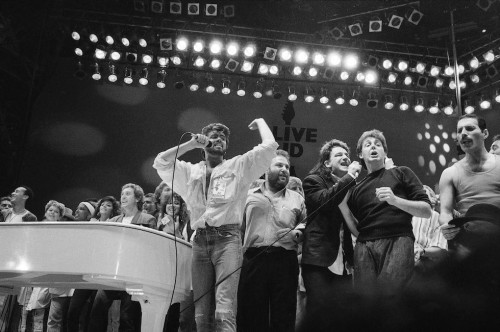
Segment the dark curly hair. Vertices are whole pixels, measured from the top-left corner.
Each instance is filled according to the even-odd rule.
[[[111,214],[109,218],[111,218],[120,214],[121,213],[120,209],[120,205],[118,201],[112,196],[105,196],[98,200],[97,204],[96,208],[92,217],[98,220],[100,219],[100,209],[101,205],[105,202],[110,202],[112,205],[112,210]]]

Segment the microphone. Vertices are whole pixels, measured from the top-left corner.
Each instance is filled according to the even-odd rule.
[[[213,144],[212,143],[209,139],[208,141],[208,144],[204,146],[208,148],[212,147]],[[192,137],[195,137],[193,138],[198,139],[198,134],[195,134],[191,133]]]

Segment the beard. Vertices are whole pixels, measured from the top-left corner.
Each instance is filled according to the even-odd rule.
[[[280,178],[280,174],[279,173],[277,174],[270,174],[268,175],[268,179],[269,185],[273,188],[279,190],[283,190],[281,189],[285,188],[288,183],[289,179],[289,176],[286,176],[286,180],[285,178],[284,180]]]

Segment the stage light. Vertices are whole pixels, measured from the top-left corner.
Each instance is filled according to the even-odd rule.
[[[435,114],[439,113],[440,109],[438,100],[434,99],[433,101],[432,99],[429,105],[429,109],[428,110],[430,114]]]
[[[179,15],[182,13],[182,3],[179,1],[172,1],[170,2],[170,6],[169,8],[170,14]]]
[[[416,9],[411,8],[406,14],[405,16],[409,22],[415,25],[418,25],[421,20],[423,16],[423,13]]]
[[[377,108],[378,106],[378,100],[375,94],[373,93],[368,93],[368,97],[366,105],[370,108]]]
[[[110,58],[114,61],[119,61],[121,58],[121,53],[117,51],[111,51],[110,56]]]
[[[404,79],[403,80],[404,85],[408,86],[412,85],[413,81],[413,77],[409,75],[405,75]]]
[[[143,53],[142,56],[141,60],[143,64],[151,64],[153,60],[153,56],[152,52],[145,52],[147,53]]]
[[[218,40],[213,40],[209,45],[209,49],[211,53],[211,54],[215,54],[217,55],[221,53],[223,47],[222,43]]]
[[[133,79],[132,76],[133,72],[131,68],[129,67],[125,67],[124,74],[124,82],[129,85],[133,83]]]
[[[314,52],[312,58],[313,64],[315,65],[322,66],[325,64],[326,58],[325,60],[325,55],[319,52]]]
[[[302,74],[302,68],[299,66],[294,66],[293,70],[292,71],[293,75],[298,76]]]
[[[178,54],[173,54],[175,55],[172,55],[170,59],[172,64],[176,66],[180,66],[183,62],[183,61],[182,57]]]
[[[90,54],[90,52],[91,48],[87,42],[81,42],[80,45],[76,46],[74,51],[75,53],[78,57],[83,57],[81,56],[86,55]]]
[[[327,104],[329,101],[328,92],[327,88],[323,87],[321,87],[320,92],[320,100],[319,98],[320,103],[325,104]]]
[[[287,99],[290,101],[295,101],[297,99],[297,95],[294,86],[288,86],[288,95]]]
[[[148,40],[146,39],[150,39],[151,41],[151,36],[145,31],[141,30],[138,35],[137,38],[138,43],[142,48],[146,48],[148,45]]]
[[[425,109],[424,102],[423,98],[420,98],[420,97],[416,99],[416,102],[414,107],[414,111],[418,113],[420,113],[424,111]]]
[[[437,88],[441,88],[443,86],[444,82],[444,80],[440,78],[436,78],[435,83],[435,87]]]
[[[357,68],[359,64],[359,59],[357,55],[353,54],[348,54],[344,57],[344,61],[343,63],[344,67],[348,70],[352,70]]]
[[[242,79],[241,79],[238,84],[237,89],[237,95],[240,96],[245,96],[246,94],[246,81]]]
[[[494,98],[495,102],[500,103],[500,89],[496,89],[495,92]]]
[[[207,84],[205,88],[205,91],[208,93],[214,93],[216,89],[214,83],[213,84],[213,79],[211,75],[207,75],[206,80],[207,80]]]
[[[359,96],[360,94],[358,90],[353,90],[352,94],[351,95],[351,99],[350,97],[349,104],[352,106],[358,106],[359,102]]]
[[[238,66],[239,64],[239,62],[233,59],[229,59],[224,67],[228,70],[232,72],[234,72]]]
[[[296,60],[294,61],[300,64],[304,64],[308,62],[309,54],[306,50],[302,49],[298,49],[295,53],[294,59]]]
[[[272,61],[274,61],[276,57],[277,53],[277,49],[275,48],[270,47],[266,47],[265,52],[264,50],[263,58]]]
[[[442,110],[443,113],[449,116],[453,114],[454,112],[453,101],[451,101],[443,107]]]
[[[97,35],[97,33],[90,33],[89,35],[89,39],[92,43],[96,43],[100,40],[99,39]]]
[[[422,62],[417,62],[415,67],[415,71],[419,74],[423,74],[425,72],[426,64]]]
[[[424,76],[419,76],[417,80],[417,87],[422,88],[426,88],[428,83],[428,77]]]
[[[230,85],[230,80],[228,78],[224,78],[222,81],[222,86],[221,93],[226,95],[230,93],[231,92]]]
[[[188,3],[187,10],[189,15],[193,16],[194,15],[199,15],[200,13],[200,4],[198,3]]]
[[[267,75],[269,71],[269,65],[262,63],[260,63],[258,68],[258,72],[257,73],[261,75]]]
[[[314,92],[310,86],[307,86],[304,93],[304,98],[305,102],[310,103],[314,102],[315,99]]]
[[[393,99],[391,95],[385,95],[384,98],[384,108],[388,110],[389,110],[393,109],[394,105]]]
[[[473,56],[469,61],[468,63],[470,68],[473,70],[477,69],[479,66],[479,61],[477,57]]]
[[[281,48],[278,54],[280,60],[286,62],[287,62],[291,61],[292,57],[292,53],[290,49],[286,48]]]
[[[406,72],[408,69],[408,61],[400,59],[397,63],[395,67],[395,69],[401,72]]]
[[[454,68],[451,66],[449,65],[445,67],[444,71],[444,75],[450,77],[454,75]]]
[[[342,57],[340,53],[336,51],[330,51],[327,57],[327,62],[328,66],[335,67],[336,67],[340,66],[342,61]]]
[[[202,68],[206,63],[206,59],[205,59],[201,56],[198,55],[195,59],[193,63],[194,66],[200,68]]]
[[[334,70],[330,69],[331,68],[326,68],[323,73],[323,78],[328,79],[326,80],[331,80],[333,78],[334,74]]]
[[[237,55],[239,51],[239,47],[238,43],[234,42],[229,42],[226,47],[226,51],[228,55],[228,56],[232,57],[237,56]]]
[[[210,3],[205,5],[205,15],[208,16],[217,16],[217,4]]]
[[[486,68],[486,76],[490,79],[495,78],[493,77],[497,76],[498,72],[494,64],[492,64]]]
[[[335,27],[332,29],[328,30],[328,35],[335,40],[338,40],[344,36],[344,33],[340,27]]]
[[[341,105],[345,103],[344,91],[342,90],[340,90],[335,93],[335,103],[339,105]]]
[[[256,84],[253,94],[254,97],[258,99],[262,97],[263,93],[264,83],[265,82],[261,79],[257,81]]]
[[[407,111],[409,108],[408,98],[405,96],[400,96],[399,101],[399,109],[402,111]]]
[[[479,106],[482,110],[489,109],[490,109],[492,105],[491,100],[489,97],[483,94],[481,94],[479,98]]]
[[[165,84],[167,73],[165,69],[162,69],[157,72],[157,82],[156,84],[158,88],[165,88],[166,84]]]
[[[466,114],[470,114],[474,113],[475,109],[473,102],[469,99],[468,98],[464,100],[464,106],[463,104],[464,111]]]
[[[459,64],[458,67],[458,72],[461,76],[465,71],[465,66],[461,64]]]
[[[95,50],[95,58],[101,60],[105,59],[107,52],[103,45],[98,45]]]
[[[429,76],[435,77],[439,75],[441,70],[441,67],[434,65],[432,65],[429,73],[431,75]]]
[[[109,45],[113,45],[114,43],[114,39],[112,35],[110,34],[106,34],[105,39],[106,43]]]
[[[375,16],[371,18],[369,22],[369,32],[381,32],[382,30],[382,21],[379,16]]]
[[[393,64],[392,60],[388,59],[389,58],[384,58],[382,61],[382,68],[388,70],[392,68]]]
[[[252,44],[250,44],[245,47],[243,52],[245,57],[251,57],[255,56],[256,50],[256,46]]]
[[[252,70],[254,65],[255,64],[246,60],[244,60],[242,65],[241,67],[241,71],[243,72],[250,73]]]
[[[396,83],[398,74],[394,72],[389,72],[387,75],[387,79],[386,79],[388,83],[394,84]]]
[[[379,58],[375,56],[371,55],[369,55],[368,60],[366,62],[367,65],[371,67],[375,67],[377,66],[379,62]]]
[[[187,38],[183,37],[181,37],[176,40],[176,48],[177,50],[183,52],[181,51],[186,51],[188,47],[188,42]]]
[[[356,82],[361,82],[365,80],[365,74],[361,72],[357,72],[355,79]]]
[[[482,55],[483,59],[488,63],[490,63],[494,61],[495,59],[495,53],[494,55],[493,50],[490,50],[488,51]]]
[[[278,75],[279,73],[279,69],[278,65],[277,65],[274,64],[269,66],[269,74],[272,75]]]
[[[349,74],[347,71],[342,71],[340,74],[340,79],[344,81],[348,79],[350,75]]]
[[[401,26],[403,21],[403,17],[395,14],[392,14],[389,19],[388,26],[395,29],[400,29]]]
[[[169,62],[169,58],[166,56],[159,55],[158,57],[157,55],[157,62],[160,67],[164,67],[168,66]]]
[[[463,90],[466,89],[467,85],[465,81],[464,80],[460,80],[459,83],[460,90],[461,89]]]
[[[456,82],[454,80],[450,80],[449,85],[448,84],[449,89],[454,90],[456,89]]]
[[[160,38],[159,41],[160,50],[163,51],[171,51],[173,48],[172,38]]]
[[[133,50],[129,51],[131,52],[127,52],[125,53],[125,57],[127,61],[127,62],[131,63],[135,63],[137,60],[137,53]]]
[[[199,53],[203,52],[204,48],[204,42],[201,40],[196,40],[193,44],[193,50],[195,53]]]
[[[110,82],[115,82],[117,81],[116,66],[114,64],[110,64],[108,68],[109,72],[108,79]]]
[[[140,77],[139,79],[139,83],[142,85],[147,85],[149,81],[148,76],[149,78],[149,70],[145,67],[141,69]]]
[[[217,70],[221,67],[222,63],[221,60],[217,58],[213,58],[210,62],[210,68],[214,69],[212,70]],[[233,64],[231,63],[228,69],[235,64]],[[236,61],[236,68],[239,63],[239,62]],[[227,69],[227,65],[226,63],[226,67]]]
[[[80,60],[77,64],[77,68],[74,74],[75,77],[79,79],[83,79],[86,75],[83,65],[81,61]]]
[[[224,5],[223,8],[223,14],[225,18],[231,18],[235,16],[235,6],[233,5]]]
[[[272,94],[274,99],[280,99],[282,96],[282,94],[278,85],[273,82],[272,85]]]
[[[317,68],[313,67],[310,67],[308,71],[308,75],[311,77],[316,77],[318,75],[318,71]]]
[[[164,9],[163,4],[163,0],[152,0],[151,3],[151,12],[158,14],[159,14],[163,13]]]
[[[377,83],[378,79],[378,76],[376,72],[372,70],[367,70],[365,73],[365,83],[369,84],[373,84]]]
[[[358,21],[359,22],[354,23],[350,25],[348,25],[348,28],[351,35],[353,37],[360,35],[363,33],[362,27],[362,23]]]
[[[73,40],[78,41],[81,39],[81,36],[79,32],[75,30],[73,32],[72,30],[71,36]]]
[[[96,63],[93,65],[93,69],[92,78],[95,80],[99,80],[101,79],[101,75],[99,65],[100,64]]]

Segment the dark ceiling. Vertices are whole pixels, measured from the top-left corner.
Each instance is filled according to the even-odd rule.
[[[0,3],[0,126],[0,158],[11,162],[2,163],[0,185],[16,182],[17,170],[21,167],[26,139],[29,129],[32,105],[56,66],[59,57],[65,55],[65,42],[68,38],[68,28],[76,22],[98,21],[104,24],[113,22],[125,25],[140,25],[152,28],[199,31],[208,34],[212,31],[235,35],[274,38],[320,44],[364,47],[390,51],[397,48],[430,55],[437,52],[440,56],[453,57],[452,39],[450,34],[451,16],[453,12],[457,54],[460,59],[493,43],[497,46],[500,33],[500,0],[434,0],[412,1],[373,0],[309,1],[302,0],[280,1],[203,1],[181,0],[182,14],[170,14],[170,0],[46,0],[42,1],[22,0],[5,0]],[[415,8],[424,14],[417,26],[405,20],[398,30],[387,26],[391,14],[404,16],[406,12]],[[377,15],[383,21],[382,32],[368,32],[368,21]],[[363,33],[353,38],[345,28],[356,22],[362,23]],[[191,1],[200,3],[200,15],[187,15],[186,8]],[[205,16],[204,8],[207,3],[218,4],[217,16]],[[234,17],[225,17],[222,11],[226,5],[234,9]],[[344,36],[338,39],[332,38],[331,31],[336,28],[343,30]],[[159,2],[163,4],[162,12],[156,13],[150,9]]]

